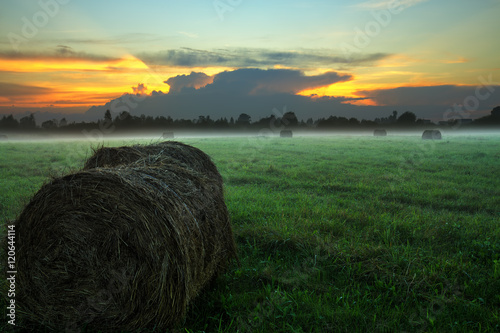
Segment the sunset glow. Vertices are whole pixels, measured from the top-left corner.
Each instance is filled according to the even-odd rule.
[[[411,92],[427,91],[431,94],[449,87],[445,103],[435,96],[429,99],[441,106],[452,101],[460,103],[468,96],[462,96],[465,87],[472,91],[487,77],[495,87],[500,81],[500,71],[497,57],[500,47],[490,36],[499,24],[495,14],[500,8],[499,1],[487,0],[473,3],[463,0],[451,3],[426,0],[401,2],[397,11],[390,12],[391,1],[319,1],[309,5],[281,0],[271,3],[262,1],[235,3],[221,13],[209,3],[192,6],[171,1],[151,1],[144,5],[129,1],[120,3],[119,10],[114,4],[96,1],[61,3],[56,13],[46,14],[49,21],[39,26],[29,20],[45,9],[35,2],[23,0],[1,5],[3,16],[0,26],[0,114],[27,112],[83,112],[92,106],[102,106],[125,94],[190,94],[205,87],[206,93],[234,96],[241,93],[256,96],[283,93],[291,93],[311,99],[328,96],[346,106],[366,107],[388,105],[410,108],[413,100]],[[499,101],[498,91],[494,91],[481,106],[483,112]],[[391,93],[399,88],[411,88],[407,100]],[[200,104],[200,111],[196,112],[188,102],[183,102],[194,113],[209,112],[211,105]],[[212,106],[218,110],[234,110],[234,105]],[[345,108],[344,113],[355,111],[362,114],[362,108]],[[280,100],[277,94],[275,104],[288,104],[286,99]],[[217,103],[230,102],[228,98],[220,97]],[[267,73],[247,71],[243,69],[261,69]],[[117,19],[110,19],[109,13],[113,13]],[[167,81],[175,85],[173,92]],[[279,10],[282,15],[271,15]],[[174,103],[176,108],[185,107]],[[165,105],[164,110],[173,110]]]

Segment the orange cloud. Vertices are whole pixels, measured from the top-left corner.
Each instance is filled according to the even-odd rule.
[[[455,64],[466,63],[470,62],[470,59],[463,57],[459,57],[455,59],[447,60],[443,61],[444,63],[449,64]]]
[[[168,91],[168,86],[163,83],[165,77],[151,70],[140,60],[130,55],[117,59],[91,59],[51,57],[0,57],[0,72],[4,72],[4,78],[11,78],[17,82],[30,74],[30,81],[25,84],[17,84],[18,88],[25,87],[22,94],[16,93],[11,89],[12,93],[4,93],[0,102],[0,106],[38,107],[42,105],[54,105],[54,107],[89,106],[103,104],[128,92],[133,92],[131,88],[143,84],[143,93],[146,88],[150,91],[157,90]]]
[[[129,55],[119,59],[101,61],[97,61],[90,59],[79,59],[54,57],[26,58],[22,57],[18,58],[12,58],[0,57],[0,71],[9,72],[31,73],[36,72],[78,71],[86,72],[89,71],[113,71],[113,72],[125,70],[149,69],[143,62],[136,58]]]
[[[328,96],[335,97],[343,97],[347,99],[344,103],[346,104],[361,105],[377,105],[376,102],[358,93],[358,91],[363,90],[367,91],[382,87],[387,88],[392,85],[372,83],[355,78],[354,80],[336,83],[328,86],[314,89],[309,89],[301,91],[298,95],[318,97]]]

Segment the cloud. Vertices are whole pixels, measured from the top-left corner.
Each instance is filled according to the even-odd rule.
[[[197,89],[205,86],[208,84],[213,82],[213,77],[200,72],[192,72],[188,75],[179,75],[175,77],[170,78],[166,81],[163,82],[167,84],[171,87],[170,88],[169,93],[177,93],[181,92],[185,88],[192,88]]]
[[[0,82],[0,97],[4,97],[8,98],[15,97],[35,95],[40,95],[49,93],[53,90],[49,88],[35,86],[15,84],[12,83]]]
[[[271,69],[265,70],[253,68],[241,69],[233,71],[227,71],[217,74],[214,78],[213,83],[206,86],[203,90],[212,92],[229,91],[235,94],[261,95],[282,93],[289,94],[295,94],[303,90],[326,86],[339,82],[344,82],[352,79],[352,75],[341,75],[335,72],[328,72],[324,74],[313,76],[307,76],[302,72],[297,70],[279,69]]]
[[[42,60],[81,60],[97,62],[117,61],[121,59],[102,55],[84,52],[81,51],[79,52],[68,46],[64,45],[57,45],[56,48],[48,51],[36,52],[32,51],[24,52],[12,51],[0,52],[0,59],[15,60],[37,59]]]
[[[450,64],[456,64],[467,63],[471,61],[470,59],[463,57],[459,57],[457,58],[448,60],[444,60],[443,63]]]
[[[187,37],[192,38],[197,38],[199,37],[198,34],[182,31],[178,31],[178,33]]]
[[[136,86],[138,87],[132,87],[133,91],[134,94],[138,94],[143,95],[147,94],[148,88],[142,83],[141,83]]]
[[[377,0],[367,1],[353,6],[354,7],[367,10],[376,10],[387,9],[393,7],[400,9],[405,9],[417,5],[417,4],[429,1],[430,0],[381,0],[383,1]]]
[[[87,116],[102,118],[106,108],[116,112],[127,111],[135,115],[168,116],[175,118],[194,119],[201,115],[209,115],[214,119],[222,117],[237,117],[241,113],[248,113],[255,119],[270,116],[275,108],[282,109],[285,105],[303,119],[329,116],[334,109],[341,113],[347,109],[360,111],[355,106],[341,104],[347,99],[329,97],[315,98],[295,94],[299,91],[316,87],[324,86],[353,79],[350,75],[343,75],[333,72],[328,72],[320,75],[306,76],[302,71],[283,69],[273,69],[265,70],[253,68],[222,72],[213,76],[195,72],[188,75],[180,75],[165,81],[171,88],[168,94],[153,94],[137,102],[134,95],[127,94],[102,106],[93,107],[87,111]],[[358,113],[349,116],[362,116]]]
[[[71,45],[84,44],[85,47],[98,45],[104,47],[113,47],[117,45],[134,44],[138,45],[140,47],[144,47],[145,44],[163,42],[167,41],[176,35],[164,36],[151,33],[126,33],[107,37],[109,38],[42,38],[30,41],[30,45],[35,45],[41,47],[49,45]],[[82,32],[78,30],[68,30],[62,32],[69,34],[79,34]],[[4,45],[8,48],[11,48],[11,43],[7,41],[0,41],[0,45]]]
[[[359,65],[374,62],[388,57],[391,55],[386,53],[358,54],[348,59],[339,50],[338,54],[332,51],[324,50],[278,51],[274,51],[267,49],[237,48],[233,49],[226,49],[204,50],[188,48],[181,48],[149,53],[142,53],[134,55],[149,65],[160,65],[178,67],[236,67],[240,68],[257,67],[271,67],[277,65],[299,68],[307,68],[330,67],[334,65],[341,64]]]
[[[295,112],[299,119],[318,118],[327,118],[332,115],[350,118],[371,119],[378,117],[387,117],[393,110],[414,112],[419,118],[438,120],[442,120],[447,111],[455,104],[464,104],[468,96],[477,96],[476,86],[458,86],[450,85],[418,87],[358,91],[359,98],[316,97],[297,95],[298,91],[311,88],[324,86],[353,79],[350,75],[343,75],[333,72],[308,77],[302,71],[285,69],[268,69],[244,68],[236,70],[222,72],[211,77],[203,73],[195,72],[188,75],[180,75],[166,81],[171,87],[169,94],[152,94],[144,98],[137,99],[135,95],[127,94],[104,105],[93,107],[87,111],[86,116],[95,119],[101,119],[108,108],[117,115],[122,111],[129,111],[132,115],[169,116],[175,119],[196,119],[201,115],[209,115],[213,119],[237,117],[242,113],[247,113],[255,120],[272,115],[280,116],[274,110],[280,111],[284,109]],[[467,117],[475,118],[484,114],[500,103],[500,86],[494,85],[478,89],[482,97],[489,94],[488,98],[481,100],[477,110],[468,114]],[[378,106],[365,106],[349,104],[349,100],[372,99],[378,102]]]
[[[390,89],[382,89],[358,91],[356,94],[361,97],[370,98],[379,105],[394,106],[400,105],[423,106],[429,105],[450,106],[457,104],[462,105],[465,101],[475,99],[486,105],[492,106],[500,104],[500,86],[494,85],[488,87],[476,86],[439,85],[437,86],[410,87],[402,87]]]
[[[165,83],[169,84],[170,88],[169,94],[184,93],[193,93],[192,90],[199,89],[201,93],[222,93],[229,92],[236,95],[265,95],[281,93],[291,94],[295,94],[306,89],[311,89],[330,85],[339,82],[348,81],[352,79],[351,75],[341,75],[335,72],[328,72],[320,75],[312,76],[307,76],[302,72],[298,70],[280,69],[271,69],[265,70],[254,68],[244,68],[232,71],[227,71],[211,76],[201,73],[193,72],[189,75],[181,75],[168,79]]]

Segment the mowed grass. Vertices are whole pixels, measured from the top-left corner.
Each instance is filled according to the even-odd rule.
[[[212,157],[224,179],[226,203],[229,209],[242,265],[235,264],[192,303],[187,318],[177,332],[489,332],[500,330],[500,136],[470,136],[449,136],[440,141],[423,141],[417,136],[370,137],[354,136],[275,138],[188,138],[179,140],[204,150]],[[80,168],[96,143],[85,141],[62,142],[22,142],[0,143],[0,217],[5,221],[15,218],[26,202],[49,177],[64,174]],[[105,145],[123,145],[140,141],[106,141]]]

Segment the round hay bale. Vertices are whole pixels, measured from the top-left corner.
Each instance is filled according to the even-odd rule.
[[[111,147],[103,147],[95,149],[93,155],[86,161],[83,169],[86,170],[101,167],[116,167],[122,165],[126,165],[136,161],[142,158],[147,157],[147,154],[142,147],[143,146],[135,146]]]
[[[206,175],[215,179],[219,182],[222,188],[223,179],[209,156],[199,149],[176,141],[166,141],[160,143],[149,145],[140,145],[117,147],[101,147],[95,150],[93,155],[87,160],[84,166],[84,170],[100,167],[114,167],[134,162],[142,158],[152,161],[167,156],[175,160],[173,164],[180,164],[188,168]]]
[[[38,191],[16,221],[17,251],[17,275],[18,291],[16,299],[23,325],[42,325],[58,331],[81,329],[107,331],[126,331],[149,328],[162,331],[178,323],[185,315],[188,304],[237,254],[228,213],[217,181],[200,173],[174,164],[172,157],[164,156],[153,163],[148,159],[140,159],[133,163],[115,168],[98,168],[82,171],[52,180]]]
[[[0,134],[0,141],[8,141],[8,136],[6,135]]]
[[[293,134],[291,130],[282,130],[280,133],[280,137],[285,138],[292,138],[293,136]]]
[[[162,138],[165,139],[169,139],[174,138],[174,132],[163,132]]]
[[[375,129],[374,132],[374,136],[387,136],[387,133],[385,129]]]
[[[441,140],[442,138],[441,132],[438,130],[425,130],[422,135],[422,139],[433,140]]]

